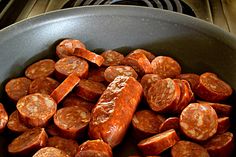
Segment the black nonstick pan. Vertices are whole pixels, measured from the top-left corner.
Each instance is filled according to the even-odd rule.
[[[204,72],[209,71],[216,73],[236,90],[236,38],[232,35],[215,26],[194,18],[173,12],[156,9],[130,6],[96,6],[94,7],[83,7],[63,10],[41,15],[10,26],[0,31],[0,75],[1,101],[6,104],[6,107],[9,112],[14,111],[15,105],[6,101],[5,94],[3,90],[6,82],[10,78],[18,76],[22,74],[24,68],[39,59],[47,57],[53,57],[55,54],[55,45],[64,38],[74,38],[79,39],[85,43],[88,49],[92,50],[98,53],[108,49],[114,49],[125,54],[136,48],[143,48],[155,53],[157,55],[168,55],[178,60],[183,68],[183,72],[194,72],[200,74]],[[129,155],[136,154],[137,150],[130,134],[128,134],[122,144],[114,149],[114,156],[124,157]],[[6,131],[0,135],[0,157],[7,157],[7,146],[14,135]],[[229,102],[233,106],[234,110],[232,118],[232,126],[231,131],[235,133],[236,110],[234,106],[236,101],[235,92]]]

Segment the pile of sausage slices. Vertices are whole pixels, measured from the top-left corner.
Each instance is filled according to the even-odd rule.
[[[8,152],[14,156],[53,157],[112,157],[112,149],[121,143],[129,127],[131,126],[132,134],[141,153],[132,156],[161,156],[165,153],[173,157],[229,157],[234,150],[233,134],[229,132],[230,122],[231,106],[223,103],[232,95],[232,88],[215,74],[210,72],[206,72],[200,75],[192,73],[181,73],[181,67],[177,61],[167,56],[157,56],[143,49],[137,49],[131,52],[126,56],[113,50],[108,50],[99,55],[87,49],[81,41],[74,39],[66,39],[59,43],[56,48],[57,61],[50,59],[43,59],[32,64],[25,69],[25,76],[11,79],[5,86],[5,90],[10,100],[17,105],[14,112],[7,114],[2,103],[0,107],[0,131],[7,130],[17,134],[16,138],[11,141],[8,146]]]

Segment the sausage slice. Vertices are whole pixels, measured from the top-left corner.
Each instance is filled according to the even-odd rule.
[[[49,120],[54,114],[55,113],[57,108],[57,104],[55,102],[49,95],[45,94],[35,93],[36,94],[31,94],[26,96],[22,98],[18,101],[16,106],[19,113],[19,116],[22,122],[26,125],[30,127],[38,127],[45,126]]]
[[[218,118],[218,123],[217,134],[222,134],[226,132],[227,132],[230,127],[230,121],[229,117],[220,117],[222,118]]]
[[[27,131],[29,128],[20,121],[18,114],[19,114],[17,110],[15,111],[9,116],[9,120],[7,124],[8,129],[16,133],[21,133]]]
[[[133,53],[142,53],[143,54],[147,57],[150,62],[155,58],[155,55],[152,53],[146,50],[142,49],[137,49],[132,52]]]
[[[162,132],[172,129],[174,129],[178,134],[180,130],[179,122],[179,118],[177,117],[170,117],[168,118],[164,121],[163,122],[159,127],[159,132]]]
[[[35,153],[32,157],[71,157],[68,155],[63,151],[59,149],[52,147],[46,147],[42,148]]]
[[[144,97],[145,95],[146,97],[149,87],[150,89],[151,84],[155,83],[156,81],[161,79],[161,77],[159,75],[155,74],[145,74],[142,78],[140,82],[143,88]]]
[[[124,58],[124,55],[120,53],[113,50],[108,50],[104,52],[100,55],[104,58],[104,61],[102,65],[108,67],[108,66],[112,66],[119,65]]]
[[[5,109],[3,104],[1,102],[0,104],[0,133],[3,132],[8,122],[8,115]]]

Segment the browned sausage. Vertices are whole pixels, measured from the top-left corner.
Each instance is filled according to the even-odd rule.
[[[63,100],[72,90],[75,86],[79,83],[80,79],[77,75],[77,73],[72,73],[56,88],[50,95],[55,101],[57,104]]]
[[[134,115],[132,119],[132,124],[134,131],[134,135],[136,139],[143,139],[151,136],[152,135],[159,133],[159,126],[163,123],[165,119],[164,117],[160,115],[155,113],[154,111],[148,110],[140,110],[142,111],[137,111]]]
[[[18,112],[17,110],[15,111],[9,116],[9,120],[7,124],[8,129],[16,133],[21,133],[27,131],[29,128],[26,126],[19,120]]]
[[[207,72],[200,75],[200,82],[197,88],[195,93],[201,98],[207,101],[214,102],[218,102],[227,99],[232,93],[232,88],[225,82],[219,78],[218,77],[216,74]]]
[[[152,73],[152,68],[150,62],[147,58],[143,53],[131,53],[125,57],[122,62],[122,64],[130,66],[141,76],[143,76],[145,74]]]
[[[38,78],[32,81],[29,88],[29,94],[37,93],[41,93],[50,95],[53,91],[53,90],[57,88],[58,85],[59,87],[59,82],[49,77],[40,77],[42,78]]]
[[[98,101],[95,107],[93,108],[91,121],[89,124],[89,135],[91,139],[102,139],[106,142],[112,147],[118,145],[122,140],[125,134],[132,119],[134,113],[141,98],[142,92],[142,86],[137,80],[132,77],[122,76],[117,76],[113,82],[111,82]]]
[[[165,56],[159,56],[155,58],[151,63],[151,64],[153,71],[154,74],[158,74],[161,78],[174,78],[180,74],[181,72],[181,68],[178,62],[173,59],[173,58]]]
[[[76,106],[83,107],[89,110],[90,112],[92,109],[95,105],[96,104],[87,101],[74,94],[70,93],[72,94],[70,94],[64,99],[62,103],[63,105],[63,107]]]
[[[97,82],[105,82],[106,81],[104,77],[104,73],[106,69],[107,68],[101,67],[97,68],[93,68],[89,70],[88,79],[89,80],[91,80]]]
[[[70,57],[63,58],[57,61],[55,65],[56,75],[57,79],[59,80],[63,80],[68,76],[73,73],[75,73],[81,78],[86,78],[88,75],[88,71],[89,67],[88,63],[84,59],[73,56],[68,56]]]
[[[171,156],[174,157],[210,157],[207,151],[204,147],[200,146],[199,144],[188,141],[180,141],[176,143],[171,149]]]
[[[34,128],[25,132],[13,140],[8,146],[8,152],[12,154],[19,155],[28,155],[33,152],[34,152],[39,149],[45,146],[46,146],[46,144],[48,137],[44,129],[45,128]]]
[[[218,123],[217,134],[222,134],[226,132],[227,132],[230,127],[230,121],[229,117],[223,117],[218,119]]]
[[[66,138],[75,139],[82,136],[83,135],[85,130],[87,127],[90,120],[90,112],[85,108],[80,107],[76,106],[71,106],[73,107],[65,107],[60,109],[55,113],[54,118],[54,123],[57,127],[59,130],[61,136]]]
[[[196,74],[192,73],[184,73],[186,74],[181,74],[177,76],[176,77],[176,78],[188,81],[190,85],[192,90],[195,92],[197,87],[199,84],[200,80],[200,76]]]
[[[34,157],[71,157],[68,155],[63,151],[59,149],[52,147],[45,147],[43,148],[42,148],[36,152],[33,156]]]
[[[153,136],[143,140],[138,143],[138,146],[140,150],[141,150],[144,155],[158,155],[169,148],[176,144],[177,141],[178,143],[179,138],[176,133],[175,130],[171,129]]]
[[[12,101],[16,102],[21,98],[27,95],[28,95],[29,89],[30,83],[31,85],[31,80],[25,77],[21,77],[13,79],[12,79],[6,84],[5,89],[6,92],[8,96]]]
[[[89,80],[84,80],[82,79],[77,86],[75,91],[77,95],[78,96],[88,101],[92,102],[96,102],[102,94],[105,91],[106,87],[104,84],[97,82]]]
[[[8,122],[8,115],[5,109],[3,104],[1,102],[0,104],[0,133],[3,132]]]
[[[75,140],[67,139],[57,136],[52,137],[48,138],[47,147],[54,147],[64,151],[66,153],[71,157],[74,157],[78,150],[78,144]]]
[[[219,118],[220,117],[229,117],[231,114],[232,110],[232,106],[226,104],[214,103],[207,102],[203,101],[199,101],[199,100],[196,102],[201,103],[207,103],[212,107],[213,107],[216,112]]]
[[[108,50],[104,52],[100,55],[104,58],[104,61],[102,65],[105,66],[112,66],[119,65],[124,58],[124,55],[120,53],[113,50]]]
[[[45,126],[49,120],[54,114],[56,112],[57,106],[57,105],[53,99],[48,95],[39,93],[34,93],[36,94],[31,94],[26,96],[22,98],[18,101],[16,106],[19,113],[20,120],[26,125],[30,127],[38,127]]]
[[[49,125],[48,123],[45,129],[48,135],[55,136],[59,136],[60,134],[59,130],[54,123],[50,123]]]
[[[133,53],[141,53],[145,55],[148,59],[150,62],[155,58],[155,55],[152,53],[143,49],[137,49],[132,52]]]
[[[37,79],[35,78],[45,77],[49,76],[53,74],[55,70],[55,62],[51,59],[45,59],[41,60],[27,67],[25,71],[25,76],[32,80]]]
[[[112,150],[110,146],[106,143],[101,140],[89,140],[83,143],[79,146],[79,149],[75,157],[110,157],[114,156],[112,154]]]
[[[186,136],[194,140],[203,141],[208,139],[214,135],[216,133],[218,124],[217,117],[217,115],[215,111],[210,105],[206,104],[195,103],[191,103],[183,110],[180,116],[180,125],[181,129]]]
[[[159,127],[159,132],[162,132],[172,129],[174,129],[178,134],[180,130],[179,122],[179,118],[177,117],[170,117],[166,119]]]
[[[112,82],[116,77],[120,75],[123,76],[128,76],[132,77],[131,76],[135,78],[136,79],[138,78],[138,74],[136,72],[132,67],[128,66],[110,66],[105,70],[104,75],[104,76],[107,82]]]
[[[150,88],[149,88],[146,96],[148,104],[152,110],[156,111],[157,112],[168,112],[173,111],[174,107],[175,106],[176,106],[179,101],[180,97],[180,86],[173,80],[169,78],[165,78],[167,79],[157,80],[155,83],[151,84]]]
[[[75,39],[66,39],[64,40],[57,45],[56,49],[56,53],[59,58],[64,58],[68,56],[71,56],[73,53],[76,47],[77,48],[86,48],[84,44],[80,41]]]
[[[232,133],[228,132],[218,135],[215,136],[208,141],[204,146],[207,150],[211,157],[230,157],[232,154],[235,146],[234,145],[233,138],[234,138]]]
[[[152,84],[156,82],[156,81],[161,79],[161,77],[159,75],[155,74],[145,74],[142,78],[140,82],[143,88],[144,97],[145,95],[146,97],[149,88],[151,85]]]
[[[103,64],[104,60],[104,58],[102,56],[88,50],[84,48],[75,48],[75,50],[73,54],[73,55],[84,58],[85,59],[91,62],[97,64],[95,65],[101,66]]]

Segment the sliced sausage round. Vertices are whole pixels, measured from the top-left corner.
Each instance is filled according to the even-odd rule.
[[[8,115],[5,109],[3,104],[1,102],[0,104],[0,133],[4,131],[5,127],[7,126],[8,120]]]
[[[234,138],[232,133],[231,132],[228,132],[218,135],[215,136],[208,141],[207,142],[204,146],[207,150],[211,157],[229,157],[231,156],[233,152],[235,147],[234,145],[233,138]]]
[[[104,91],[105,91],[106,87],[104,84],[97,82],[89,80],[80,80],[80,81],[76,88],[76,91],[75,91],[78,96],[88,101],[95,102],[97,101]]]
[[[86,48],[84,44],[79,40],[73,39],[66,39],[62,41],[57,45],[56,49],[56,53],[59,58],[64,58],[68,56],[71,56],[73,53],[76,47],[77,48]]]
[[[52,147],[45,147],[43,148],[42,148],[35,153],[32,157],[71,157],[68,155],[62,150]]]
[[[142,86],[137,80],[132,77],[122,76],[117,76],[114,81],[109,84],[106,90],[105,90],[95,106],[92,111],[92,116],[91,120],[89,124],[89,135],[91,139],[103,139],[103,141],[107,143],[112,147],[118,145],[123,139],[125,135],[129,125],[131,122],[134,113],[141,99],[142,93]]]
[[[104,58],[102,56],[88,50],[84,48],[76,48],[73,54],[74,55],[78,57],[84,58],[85,59],[99,66],[101,66],[103,64],[104,60]]]
[[[110,157],[114,156],[112,154],[112,150],[110,146],[106,143],[101,140],[97,139],[99,140],[89,140],[85,142],[80,145],[77,153],[75,156],[76,157]]]
[[[200,76],[196,74],[192,73],[184,73],[186,74],[181,74],[177,76],[176,77],[176,78],[188,81],[190,85],[192,90],[195,91],[196,91],[196,89],[199,84],[200,80]]]
[[[138,77],[138,75],[132,67],[128,66],[110,66],[105,70],[104,75],[104,76],[107,82],[112,82],[116,77],[120,75],[121,76],[128,76],[132,77],[131,76],[135,78],[136,80]]]
[[[132,52],[133,53],[141,53],[145,55],[148,59],[150,62],[155,58],[155,55],[152,53],[143,49],[137,49]]]
[[[25,76],[32,80],[42,77],[46,77],[49,76],[53,74],[55,70],[55,62],[51,59],[44,59],[42,60],[41,60],[27,67],[25,71]]]
[[[46,144],[48,137],[44,129],[45,128],[34,128],[25,132],[13,140],[8,146],[8,152],[15,155],[28,155],[33,152],[45,146],[46,146]]]
[[[186,136],[194,140],[201,141],[207,140],[215,134],[217,130],[218,123],[217,119],[218,119],[217,115],[215,111],[210,105],[206,104],[195,103],[191,103],[183,110],[180,116],[180,125],[181,129]]]
[[[113,50],[108,50],[104,52],[100,55],[104,58],[104,61],[102,65],[105,66],[112,66],[119,65],[124,58],[124,55],[120,53]]]
[[[12,79],[6,84],[5,89],[6,92],[8,96],[12,101],[16,102],[21,98],[27,95],[28,95],[29,89],[31,82],[31,80],[25,77],[20,77],[18,78]]]
[[[17,110],[15,111],[9,116],[9,120],[7,124],[8,129],[12,131],[13,132],[17,133],[21,133],[27,131],[29,128],[21,122],[18,115],[18,111]]]
[[[62,103],[63,107],[75,106],[82,107],[83,107],[89,110],[90,112],[92,109],[95,105],[96,104],[87,101],[82,98],[81,98],[78,96],[74,94],[71,94],[69,95],[64,99]]]
[[[159,127],[159,132],[162,132],[172,129],[174,129],[178,134],[180,130],[179,122],[179,118],[177,117],[170,117],[168,118],[163,122],[162,123]]]
[[[82,136],[83,135],[85,130],[87,127],[90,120],[90,112],[86,109],[81,107],[75,106],[71,106],[73,107],[65,107],[60,109],[55,113],[54,118],[54,123],[58,128],[61,136],[66,138],[75,139]]]
[[[49,77],[42,77],[37,79],[36,79],[31,82],[29,89],[29,94],[37,93],[41,93],[50,95],[53,91],[53,90],[57,88],[58,85],[59,87],[59,82]]]
[[[78,144],[75,140],[67,139],[57,136],[52,137],[48,138],[47,147],[54,147],[64,151],[66,153],[71,157],[74,157],[78,150]]]
[[[151,84],[150,88],[148,90],[147,96],[146,96],[148,104],[153,111],[162,112],[169,112],[173,110],[175,105],[179,102],[180,96],[180,89],[179,84],[175,83],[176,82],[169,78],[165,79],[159,80],[158,79],[155,83]]]
[[[161,78],[174,78],[180,74],[181,72],[181,68],[178,62],[173,59],[173,58],[166,56],[159,56],[155,58],[151,63],[151,64],[153,71],[154,74],[158,74]]]
[[[88,80],[91,80],[97,82],[105,82],[106,81],[104,75],[104,73],[106,69],[107,68],[101,67],[97,68],[93,68],[89,70],[88,76]]]
[[[217,134],[222,134],[226,132],[227,132],[230,127],[230,121],[229,117],[223,117],[218,119],[218,123]]]
[[[60,134],[59,130],[55,124],[54,125],[54,121],[53,123],[47,124],[46,128],[45,128],[48,135],[55,136],[60,136]]]
[[[48,95],[47,94],[35,93],[36,94],[31,94],[26,96],[22,98],[18,101],[16,106],[19,113],[20,120],[26,125],[32,127],[38,127],[45,126],[49,120],[54,114],[56,112],[57,106],[57,105],[53,99]]]
[[[134,115],[132,119],[132,125],[134,130],[134,134],[135,138],[139,139],[143,139],[152,135],[159,133],[159,127],[165,119],[164,117],[158,114],[157,115],[154,111],[148,110],[140,110],[142,111],[137,111]]]
[[[68,56],[70,57],[63,58],[57,61],[55,65],[56,75],[56,76],[59,80],[63,80],[64,79],[72,73],[74,72],[81,78],[86,78],[88,74],[89,65],[88,64],[84,59],[73,56]]]
[[[144,97],[145,95],[146,97],[149,88],[151,85],[152,84],[156,82],[156,81],[161,79],[161,77],[156,74],[145,74],[142,78],[140,82],[143,88]]]
[[[210,157],[206,149],[198,144],[188,141],[180,141],[176,143],[171,149],[171,156],[174,157]]]
[[[141,150],[144,155],[158,155],[162,153],[162,152],[175,145],[179,140],[179,138],[176,133],[175,130],[171,129],[171,130],[166,131],[153,136],[143,140],[138,143],[138,148]]]
[[[143,53],[130,53],[130,54],[126,56],[122,62],[122,64],[130,66],[141,76],[143,76],[145,74],[152,73],[152,68],[150,62],[147,58]]]
[[[218,77],[216,74],[207,72],[200,75],[200,82],[197,88],[195,93],[201,98],[207,101],[214,102],[218,102],[227,99],[232,93],[232,88],[225,82],[219,78]]]

